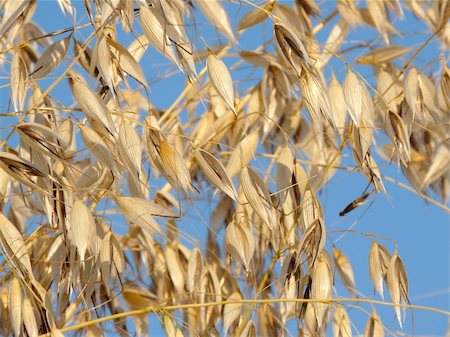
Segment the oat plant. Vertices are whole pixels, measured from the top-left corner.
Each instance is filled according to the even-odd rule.
[[[450,71],[448,63],[450,41],[449,0],[347,0],[327,1],[115,0],[73,1],[1,0],[0,5],[1,94],[0,125],[0,333],[5,336],[149,336],[155,323],[169,337],[246,336],[411,336],[414,332],[414,311],[433,311],[433,315],[449,315],[448,311],[416,305],[409,297],[408,271],[397,245],[381,235],[359,232],[344,220],[362,209],[368,210],[382,198],[389,198],[389,188],[395,184],[447,214],[450,185]],[[323,196],[334,187],[333,178],[340,172],[365,179],[365,187],[351,199],[343,194],[340,233],[363,236],[371,249],[357,253],[365,258],[373,292],[364,292],[355,280],[365,271],[351,267],[352,241],[336,245],[323,204]],[[388,167],[397,167],[394,175],[384,172]]]

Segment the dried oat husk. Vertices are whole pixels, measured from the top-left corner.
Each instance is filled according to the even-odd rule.
[[[21,50],[17,49],[14,54],[11,64],[10,77],[10,87],[11,97],[15,111],[22,111],[25,104],[26,92],[28,85],[27,81],[28,75],[28,70],[26,62],[23,58]]]
[[[223,34],[231,41],[235,41],[235,37],[227,14],[220,0],[212,0],[210,1],[200,1],[196,2],[199,6],[203,13],[207,19],[209,21]]]
[[[391,256],[386,248],[380,244],[373,241],[371,247],[369,257],[369,274],[372,282],[376,291],[383,297],[383,282],[386,278],[386,274],[388,269]]]
[[[339,304],[335,307],[332,325],[333,337],[352,337],[351,322],[350,320],[347,312],[343,306]]]
[[[383,337],[385,336],[383,324],[377,312],[374,310],[371,315],[367,322],[364,332],[364,337]]]
[[[255,242],[253,234],[251,228],[249,228],[247,224],[239,220],[234,220],[228,224],[226,228],[225,239],[225,248],[228,253],[229,254],[244,267],[245,270],[249,272],[250,263],[253,257],[255,250]]]
[[[236,202],[237,200],[237,192],[232,181],[223,165],[212,155],[206,151],[200,149],[196,149],[194,153],[196,159],[202,171],[212,184],[223,192]]]
[[[255,171],[249,167],[244,167],[241,173],[240,179],[241,183],[241,188],[245,196],[245,198],[255,212],[268,227],[272,230],[276,230],[277,225],[277,219],[276,212],[272,204],[268,189],[263,181]]]
[[[22,290],[20,282],[17,278],[13,278],[10,282],[8,301],[8,304],[11,324],[14,336],[18,337],[21,336],[22,326],[23,321],[22,314],[22,305],[23,307],[22,298]]]
[[[279,23],[274,25],[273,31],[276,44],[275,44],[282,58],[293,70],[297,76],[301,77],[304,68],[308,69],[313,65],[302,42],[298,38],[296,34],[289,28],[283,24]]]
[[[29,253],[28,252],[22,236],[13,223],[9,221],[7,217],[2,213],[0,213],[0,242],[8,262],[14,266],[16,271],[20,273],[25,279],[33,279],[34,277]]]
[[[207,64],[208,74],[212,84],[216,91],[225,102],[235,115],[237,114],[234,104],[234,92],[232,80],[231,76],[224,62],[217,57],[213,54],[210,54],[207,59]]]
[[[243,138],[235,147],[229,159],[225,168],[230,178],[232,178],[241,172],[242,168],[249,164],[254,157],[259,137],[259,131],[254,131]]]
[[[401,309],[398,305],[402,303],[405,304],[409,304],[408,293],[408,279],[405,266],[399,256],[396,250],[390,259],[386,276],[386,284],[390,294],[392,301],[396,306],[394,307],[396,316],[399,324],[400,328],[402,328],[404,317],[405,319],[405,310],[403,310],[403,319],[402,319]]]
[[[311,297],[312,298],[319,301],[313,303],[313,306],[318,328],[327,323],[324,320],[326,316],[326,313],[329,308],[329,304],[325,301],[331,299],[332,295],[333,280],[332,265],[330,258],[327,253],[323,252],[318,256],[312,272]],[[323,299],[325,303],[319,302]]]
[[[56,68],[61,62],[64,58],[68,50],[69,45],[71,36],[68,37],[54,43],[48,47],[37,61],[34,67],[34,70],[29,74],[35,79],[40,79],[44,77]]]
[[[268,13],[272,10],[276,2],[272,0],[263,6],[255,8],[244,15],[239,22],[236,28],[237,31],[241,31],[252,27],[264,21],[268,17]]]
[[[349,292],[354,293],[355,289],[355,280],[354,276],[353,269],[348,259],[340,250],[333,246],[333,255],[335,263],[336,269],[343,283]]]

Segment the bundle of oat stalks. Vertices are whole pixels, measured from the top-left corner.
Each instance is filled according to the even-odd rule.
[[[217,0],[132,0],[39,2],[32,0],[1,0],[0,37],[2,73],[8,77],[9,103],[2,99],[0,166],[0,239],[2,250],[0,273],[0,332],[5,336],[60,336],[69,331],[86,336],[117,335],[148,335],[150,317],[158,317],[168,336],[283,336],[293,332],[301,336],[324,336],[330,325],[335,337],[356,334],[347,305],[372,301],[357,292],[351,263],[340,249],[325,249],[327,228],[318,195],[339,168],[365,176],[369,188],[340,213],[344,215],[386,189],[378,165],[398,165],[415,193],[444,208],[450,190],[449,149],[450,72],[446,59],[450,42],[450,1],[388,0],[359,1],[339,0],[324,10],[312,0],[231,3]],[[377,294],[387,289],[393,310],[401,328],[409,302],[407,273],[399,255],[376,240],[368,253],[370,276]],[[156,53],[173,75],[186,80],[184,90],[164,108],[151,105],[151,82],[142,62],[152,62]],[[49,33],[35,22],[37,6],[60,6],[62,22],[78,22],[71,27]],[[400,28],[406,14],[428,27],[422,44],[409,48],[400,45],[403,35]],[[214,207],[212,214],[198,214],[194,224],[208,231],[207,238],[193,238],[190,232],[177,229],[190,210],[207,201]],[[388,331],[375,308],[360,332],[373,337],[384,336]],[[239,37],[270,26],[268,40],[257,49],[247,50]],[[438,46],[432,68],[414,67],[422,52],[431,42]],[[262,75],[249,86],[242,84],[236,70],[242,63]],[[357,29],[374,33],[375,40],[353,43],[349,35]],[[195,28],[209,26],[221,42],[208,44]],[[334,292],[335,277],[347,287],[347,297]],[[353,157],[352,167],[340,164],[344,155]],[[389,140],[381,147],[374,141],[385,134]],[[297,330],[288,332],[285,323],[295,321]],[[239,9],[237,17],[228,13]]]

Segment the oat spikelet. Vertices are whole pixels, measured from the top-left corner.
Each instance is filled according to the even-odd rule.
[[[403,263],[396,250],[392,256],[389,262],[387,273],[386,282],[392,301],[396,306],[394,307],[396,316],[399,324],[400,328],[402,328],[403,322],[401,313],[401,309],[398,305],[402,303],[409,303],[408,296],[408,280],[406,270]],[[403,318],[405,318],[405,314],[403,314]]]
[[[187,269],[186,282],[185,286],[187,291],[192,292],[198,289],[198,280],[204,271],[204,263],[202,255],[200,249],[197,245],[195,248],[191,250],[189,257]]]
[[[222,164],[212,155],[206,151],[200,149],[196,149],[194,153],[196,159],[202,171],[207,177],[213,185],[229,196],[233,200],[237,201],[237,193],[233,183]]]
[[[140,137],[136,130],[131,126],[129,122],[124,121],[119,128],[119,146],[121,157],[129,169],[131,171],[139,177],[141,176],[142,166],[142,159],[141,152],[142,154],[141,142]]]
[[[286,63],[290,65],[294,71],[297,76],[301,77],[303,69],[308,69],[312,67],[312,63],[302,42],[298,39],[297,35],[292,32],[289,28],[281,24],[275,24],[273,29],[274,37],[276,42],[276,46],[280,54]]]
[[[167,337],[176,337],[175,326],[174,326],[172,321],[169,316],[170,315],[165,314],[164,317],[164,323],[163,323],[166,336]]]
[[[162,140],[160,144],[160,156],[164,171],[169,182],[176,191],[182,191],[187,194],[194,189],[194,187],[191,182],[190,173],[185,161],[174,147],[166,140]]]
[[[125,269],[125,260],[121,246],[114,233],[110,232],[105,235],[100,245],[99,261],[102,280],[108,289],[111,279],[112,272],[116,272],[119,277]]]
[[[207,64],[208,74],[212,84],[218,93],[237,117],[237,113],[234,104],[234,92],[232,80],[231,76],[225,63],[216,56],[214,54],[210,54],[207,59]]]
[[[128,197],[117,197],[116,200],[123,214],[131,226],[137,226],[149,231],[151,234],[156,233],[162,233],[159,224],[154,220],[153,216],[164,216],[168,213],[163,213],[162,209],[156,207],[152,202],[138,198]]]
[[[32,189],[41,190],[37,185],[34,180],[36,178],[52,178],[43,172],[32,163],[15,155],[11,153],[4,152],[0,152],[0,167],[13,178],[24,184]]]
[[[226,170],[231,179],[241,171],[242,167],[246,166],[254,157],[259,137],[259,131],[253,131],[253,132],[244,137],[238,145],[234,149],[227,163]]]
[[[23,276],[33,279],[34,278],[29,254],[27,250],[21,234],[13,224],[8,219],[3,213],[0,213],[0,241],[7,258],[11,261],[16,268],[16,270],[20,271]]]
[[[70,36],[66,38],[56,42],[49,46],[37,61],[34,69],[30,74],[33,78],[38,79],[44,78],[48,74],[56,68],[61,62],[64,58],[67,52],[69,46],[70,40]]]
[[[244,167],[242,171],[240,179],[241,183],[241,187],[248,202],[264,223],[272,230],[276,230],[277,226],[277,218],[273,207],[271,203],[271,199],[268,191],[263,181],[255,171],[248,167]]]
[[[231,327],[241,315],[243,307],[243,305],[238,303],[228,303],[224,305],[224,311],[223,318],[224,332],[227,333]],[[229,298],[230,302],[233,300],[242,300],[242,296],[240,292],[236,291],[231,294]]]
[[[277,162],[276,176],[277,188],[279,192],[279,203],[283,204],[286,197],[289,192],[289,188],[292,184],[294,171],[294,157],[289,147],[285,146],[280,152]]]
[[[176,57],[171,44],[167,38],[166,29],[159,19],[155,13],[156,10],[157,9],[145,6],[140,6],[140,21],[142,29],[145,35],[151,44],[163,55],[167,57],[176,64],[178,64]]]
[[[388,126],[388,134],[390,135],[401,161],[404,166],[408,166],[411,160],[410,140],[408,135],[406,126],[400,116],[396,113],[392,111],[388,110],[388,115],[386,119]]]
[[[329,123],[329,125],[334,127],[335,125],[331,111],[327,88],[322,76],[313,66],[310,70],[305,70],[300,79],[300,84],[302,92],[302,97],[314,123],[315,126],[320,130],[322,125],[325,123]]]
[[[169,275],[176,292],[180,294],[184,292],[185,278],[185,270],[180,260],[179,253],[177,248],[171,245],[167,245],[164,251],[164,254]]]
[[[390,259],[390,255],[386,248],[380,244],[373,241],[370,249],[369,260],[369,274],[376,291],[383,297],[383,279],[385,278],[388,268]]]
[[[366,325],[366,327],[364,333],[364,337],[383,337],[385,336],[384,332],[384,328],[380,318],[378,315],[378,313],[374,310]]]
[[[328,256],[324,253],[321,253],[318,258],[312,274],[311,297],[319,301],[331,299],[332,294],[333,278],[331,263]],[[320,327],[325,323],[324,320],[329,304],[318,302],[314,302],[313,305],[318,327]]]
[[[374,108],[372,99],[366,87],[362,81],[350,70],[349,70],[344,82],[344,95],[350,115],[354,123],[358,128],[363,122],[365,126],[370,128],[374,125],[373,121],[374,115]]]
[[[11,97],[15,111],[22,111],[24,107],[26,93],[27,83],[27,77],[28,77],[26,64],[22,56],[22,53],[19,49],[15,51],[13,59],[11,63],[10,78],[10,85]]]
[[[110,135],[116,136],[117,132],[109,111],[104,102],[84,81],[79,75],[72,71],[70,72],[69,83],[71,85],[73,96],[75,100],[86,115],[94,120],[99,122]]]
[[[22,311],[23,322],[28,335],[28,336],[33,337],[38,337],[39,333],[38,326],[36,321],[36,317],[34,312],[33,305],[28,296],[24,296]]]
[[[333,255],[336,267],[337,270],[344,284],[348,290],[352,293],[355,291],[355,280],[353,270],[351,265],[349,261],[345,255],[341,251],[335,247],[333,247]]]
[[[100,135],[92,129],[82,124],[77,124],[81,132],[81,136],[84,143],[95,158],[103,165],[114,173],[117,177],[121,177],[120,176],[117,166],[117,162],[114,155]]]
[[[250,229],[243,223],[235,220],[227,225],[225,237],[225,248],[228,253],[237,261],[243,266],[246,271],[249,271],[249,265],[252,259],[254,252],[255,248],[255,244],[253,235]]]
[[[340,305],[337,305],[334,312],[333,321],[332,325],[333,337],[352,337],[351,324],[351,322],[347,313],[347,312],[343,306],[339,304]]]
[[[352,26],[361,25],[363,24],[363,20],[361,16],[361,14],[358,8],[357,8],[354,0],[337,0],[336,3],[336,7],[340,15]]]
[[[256,8],[247,13],[242,17],[237,26],[237,31],[241,31],[254,26],[264,21],[268,16],[267,12],[269,12],[274,8],[275,2],[276,1],[271,0],[261,8]]]
[[[388,46],[377,48],[366,54],[360,57],[357,61],[360,64],[382,64],[393,60],[400,57],[409,52],[412,48],[403,47],[401,46],[392,45]]]
[[[8,304],[10,316],[11,324],[13,331],[15,337],[21,336],[22,324],[22,291],[20,283],[17,278],[13,278],[10,282],[9,294],[8,299]]]
[[[33,2],[32,0],[26,0],[22,1],[13,1],[7,6],[1,21],[0,30],[0,38],[3,38],[3,35],[10,29],[23,13],[24,13],[32,6]]]
[[[333,72],[332,79],[328,87],[328,95],[330,99],[330,107],[332,115],[332,119],[334,120],[336,128],[339,134],[343,135],[345,131],[347,115],[347,105],[345,101],[344,93],[342,85],[338,81]]]
[[[145,75],[141,67],[137,61],[129,51],[115,40],[109,37],[107,41],[110,50],[112,54],[118,62],[118,67],[141,84],[146,87],[148,87],[148,83],[146,79]]]
[[[325,227],[322,219],[318,218],[309,226],[307,230],[303,235],[301,240],[299,244],[299,255],[296,262],[297,265],[300,265],[302,261],[302,258],[304,255],[309,267],[313,266],[316,262],[317,258],[322,251],[325,245],[326,238],[326,234]]]
[[[86,256],[87,251],[91,248],[91,241],[94,234],[95,222],[91,212],[87,206],[81,200],[76,200],[73,205],[70,215],[69,224],[70,222],[70,237],[73,243],[77,249],[80,259],[81,263],[84,264]]]
[[[223,7],[221,1],[217,0],[201,1],[196,1],[202,11],[207,19],[209,21],[222,33],[230,40],[235,42],[235,37],[231,27],[227,13]]]
[[[431,164],[428,168],[426,174],[421,183],[422,190],[424,190],[431,184],[446,176],[447,173],[447,176],[449,171],[450,157],[450,150],[446,144],[441,144],[436,150],[433,156]]]

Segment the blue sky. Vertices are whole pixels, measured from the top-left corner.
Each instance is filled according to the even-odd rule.
[[[319,195],[325,214],[325,222],[328,230],[332,231],[348,229],[388,237],[398,244],[398,251],[407,269],[410,286],[410,298],[412,303],[450,310],[449,295],[450,288],[449,215],[442,209],[425,201],[415,194],[397,185],[385,180],[387,195],[376,195],[374,203],[368,203],[343,217],[339,217],[339,212],[349,203],[362,194],[367,184],[365,180],[358,172],[339,171]],[[368,273],[368,255],[372,238],[356,233],[346,233],[343,237],[338,233],[329,233],[329,248],[332,241],[346,254],[353,266],[356,277],[357,288],[366,296],[381,299],[374,292]],[[144,57],[143,66],[152,85],[149,95],[151,101],[156,107],[165,108],[178,96],[184,85],[184,75],[177,75],[170,79],[162,81],[157,79],[156,72],[169,63],[152,51]],[[55,1],[39,1],[34,19],[48,32],[71,26],[71,22],[61,14]],[[448,325],[448,318],[440,314],[414,310],[414,332],[418,335],[444,335]],[[398,25],[401,31],[408,31],[411,35],[393,39],[404,46],[417,47],[431,34],[408,13],[404,22]],[[271,36],[271,22],[266,23],[247,32],[241,37],[239,47],[250,51]],[[418,64],[426,73],[431,69],[436,69],[437,43],[431,43],[418,58]],[[197,220],[195,212],[191,210],[189,219],[179,225],[201,240],[205,239],[206,227],[191,226]],[[377,158],[384,174],[404,184],[409,185],[397,167]],[[376,307],[385,324],[395,332],[399,329],[392,308]],[[353,40],[358,41],[378,38],[375,30],[364,28],[353,32],[351,36]],[[234,27],[241,16],[247,11],[247,7],[234,4],[226,6],[230,11],[230,18]],[[363,333],[367,316],[355,310],[349,310],[350,316],[359,332]],[[217,32],[206,29],[202,25],[199,31],[209,43],[217,41]],[[345,66],[339,61],[334,61],[330,64],[341,81],[345,75]],[[55,95],[70,103],[71,97],[63,93],[68,88],[63,84],[55,90]],[[207,219],[213,205],[200,203],[197,207],[200,213]],[[233,73],[233,79],[238,81],[247,77],[249,73],[247,68]],[[405,328],[405,332],[410,334],[412,330],[413,318],[408,310]],[[395,248],[393,242],[378,240],[392,252]],[[339,295],[349,296],[337,281],[336,288]],[[322,6],[325,17],[332,2],[323,2]],[[151,328],[155,335],[162,334],[161,330],[153,324]],[[7,110],[7,103],[1,98],[0,103],[2,111]],[[318,37],[321,43],[329,30],[324,30]],[[196,42],[198,47],[203,48],[205,43],[197,37]],[[83,12],[81,1],[73,1],[80,8],[79,13]],[[361,67],[355,69],[364,74],[367,70]],[[203,23],[205,19],[199,15],[197,23]],[[258,161],[255,166],[265,165],[263,161]],[[370,82],[371,68],[366,76]],[[123,36],[126,45],[130,38]],[[226,62],[232,63],[234,58],[228,58]],[[81,40],[83,36],[77,33],[76,37]],[[0,92],[5,98],[5,88]],[[370,311],[370,305],[362,306]],[[60,67],[54,74],[62,72]],[[329,68],[325,75],[329,76]],[[351,156],[347,150],[346,155]]]

